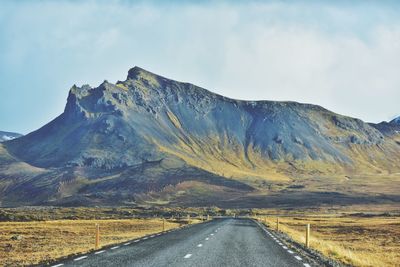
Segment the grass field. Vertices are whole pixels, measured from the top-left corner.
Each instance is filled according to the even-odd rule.
[[[315,215],[296,217],[280,217],[280,231],[286,233],[293,239],[301,244],[305,244],[305,224],[311,224],[311,232],[310,247],[320,252],[326,256],[350,265],[357,266],[400,266],[400,216],[368,215],[334,215]],[[261,220],[273,229],[276,227],[276,216],[268,216]]]
[[[94,249],[95,233],[95,224],[99,222],[101,237],[101,245],[103,246],[121,242],[139,237],[148,234],[162,231],[162,219],[124,219],[122,220],[64,220],[32,222],[0,222],[0,266],[13,266],[30,265],[51,260],[68,255],[86,252]],[[179,227],[179,222],[167,220],[164,228],[169,229]],[[18,237],[22,238],[19,240],[14,240]]]
[[[130,219],[126,218],[140,215],[146,217],[157,214],[164,217],[185,218],[190,214],[191,216],[208,214],[217,215],[235,215],[245,216],[250,215],[265,219],[267,224],[274,230],[277,215],[280,219],[280,229],[302,245],[305,241],[305,227],[306,223],[311,223],[311,248],[319,251],[326,256],[350,265],[359,266],[400,266],[400,220],[399,209],[397,205],[380,205],[327,206],[316,209],[255,209],[227,210],[215,208],[204,209],[196,208],[173,210],[134,210],[127,208],[65,208],[3,209],[0,213],[0,218],[5,221],[0,223],[0,266],[14,266],[29,265],[49,261],[61,257],[86,252],[94,249],[95,231],[95,223],[100,224],[102,246],[118,243],[148,234],[162,231],[162,220],[157,218],[141,219]],[[178,227],[188,221],[166,220],[166,229]],[[192,219],[192,223],[199,222]]]

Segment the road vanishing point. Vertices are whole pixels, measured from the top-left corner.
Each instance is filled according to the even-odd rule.
[[[172,266],[176,267],[183,266],[264,266],[294,267],[299,266],[308,267],[312,266],[295,251],[285,246],[276,235],[254,220],[243,218],[227,218],[223,219],[216,219],[203,223],[191,225],[180,229],[171,230],[151,235],[83,255],[78,256],[50,265],[55,267],[68,266],[156,266]]]

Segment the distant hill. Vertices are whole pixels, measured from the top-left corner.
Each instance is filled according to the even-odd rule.
[[[4,143],[0,150],[0,188],[2,205],[38,204],[71,205],[117,204],[184,205],[262,206],[281,201],[298,205],[302,200],[305,206],[315,200],[322,203],[332,201],[374,201],[359,184],[375,183],[377,175],[400,173],[400,146],[395,132],[388,134],[378,126],[353,118],[334,113],[319,106],[294,102],[260,101],[244,101],[227,98],[191,84],[174,81],[136,67],[129,71],[127,79],[113,84],[106,81],[94,89],[88,85],[71,87],[64,113],[38,130],[20,138]],[[390,188],[386,191],[385,182],[379,183],[386,196],[392,197]],[[359,180],[347,181],[355,175]]]
[[[8,141],[22,136],[22,134],[11,132],[0,131],[0,142]]]
[[[396,118],[391,121],[390,122],[390,123],[395,124],[400,124],[400,116]]]
[[[384,134],[385,135],[389,137],[393,137],[396,138],[400,133],[400,117],[398,117],[388,122],[384,121],[380,123],[376,124],[371,124],[373,123],[369,124],[374,127]]]

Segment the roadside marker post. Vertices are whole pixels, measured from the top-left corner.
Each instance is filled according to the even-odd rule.
[[[189,225],[190,223],[190,215],[187,215],[187,219]]]
[[[310,237],[310,224],[307,224],[306,229],[306,245],[307,249],[309,247]]]
[[[96,226],[95,244],[95,248],[96,250],[100,248],[100,234],[99,225],[97,222],[95,226]]]
[[[165,218],[163,218],[162,226],[162,230],[164,233],[165,229]]]
[[[279,231],[279,217],[277,217],[276,222],[276,231]]]
[[[210,219],[210,217],[207,213],[207,221],[211,220]]]

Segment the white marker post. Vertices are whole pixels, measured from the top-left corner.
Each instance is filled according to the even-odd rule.
[[[95,248],[96,250],[99,249],[100,245],[100,236],[99,225],[97,222],[95,226],[96,226],[95,244]]]
[[[280,232],[279,231],[279,217],[277,217],[276,222],[276,231]]]

